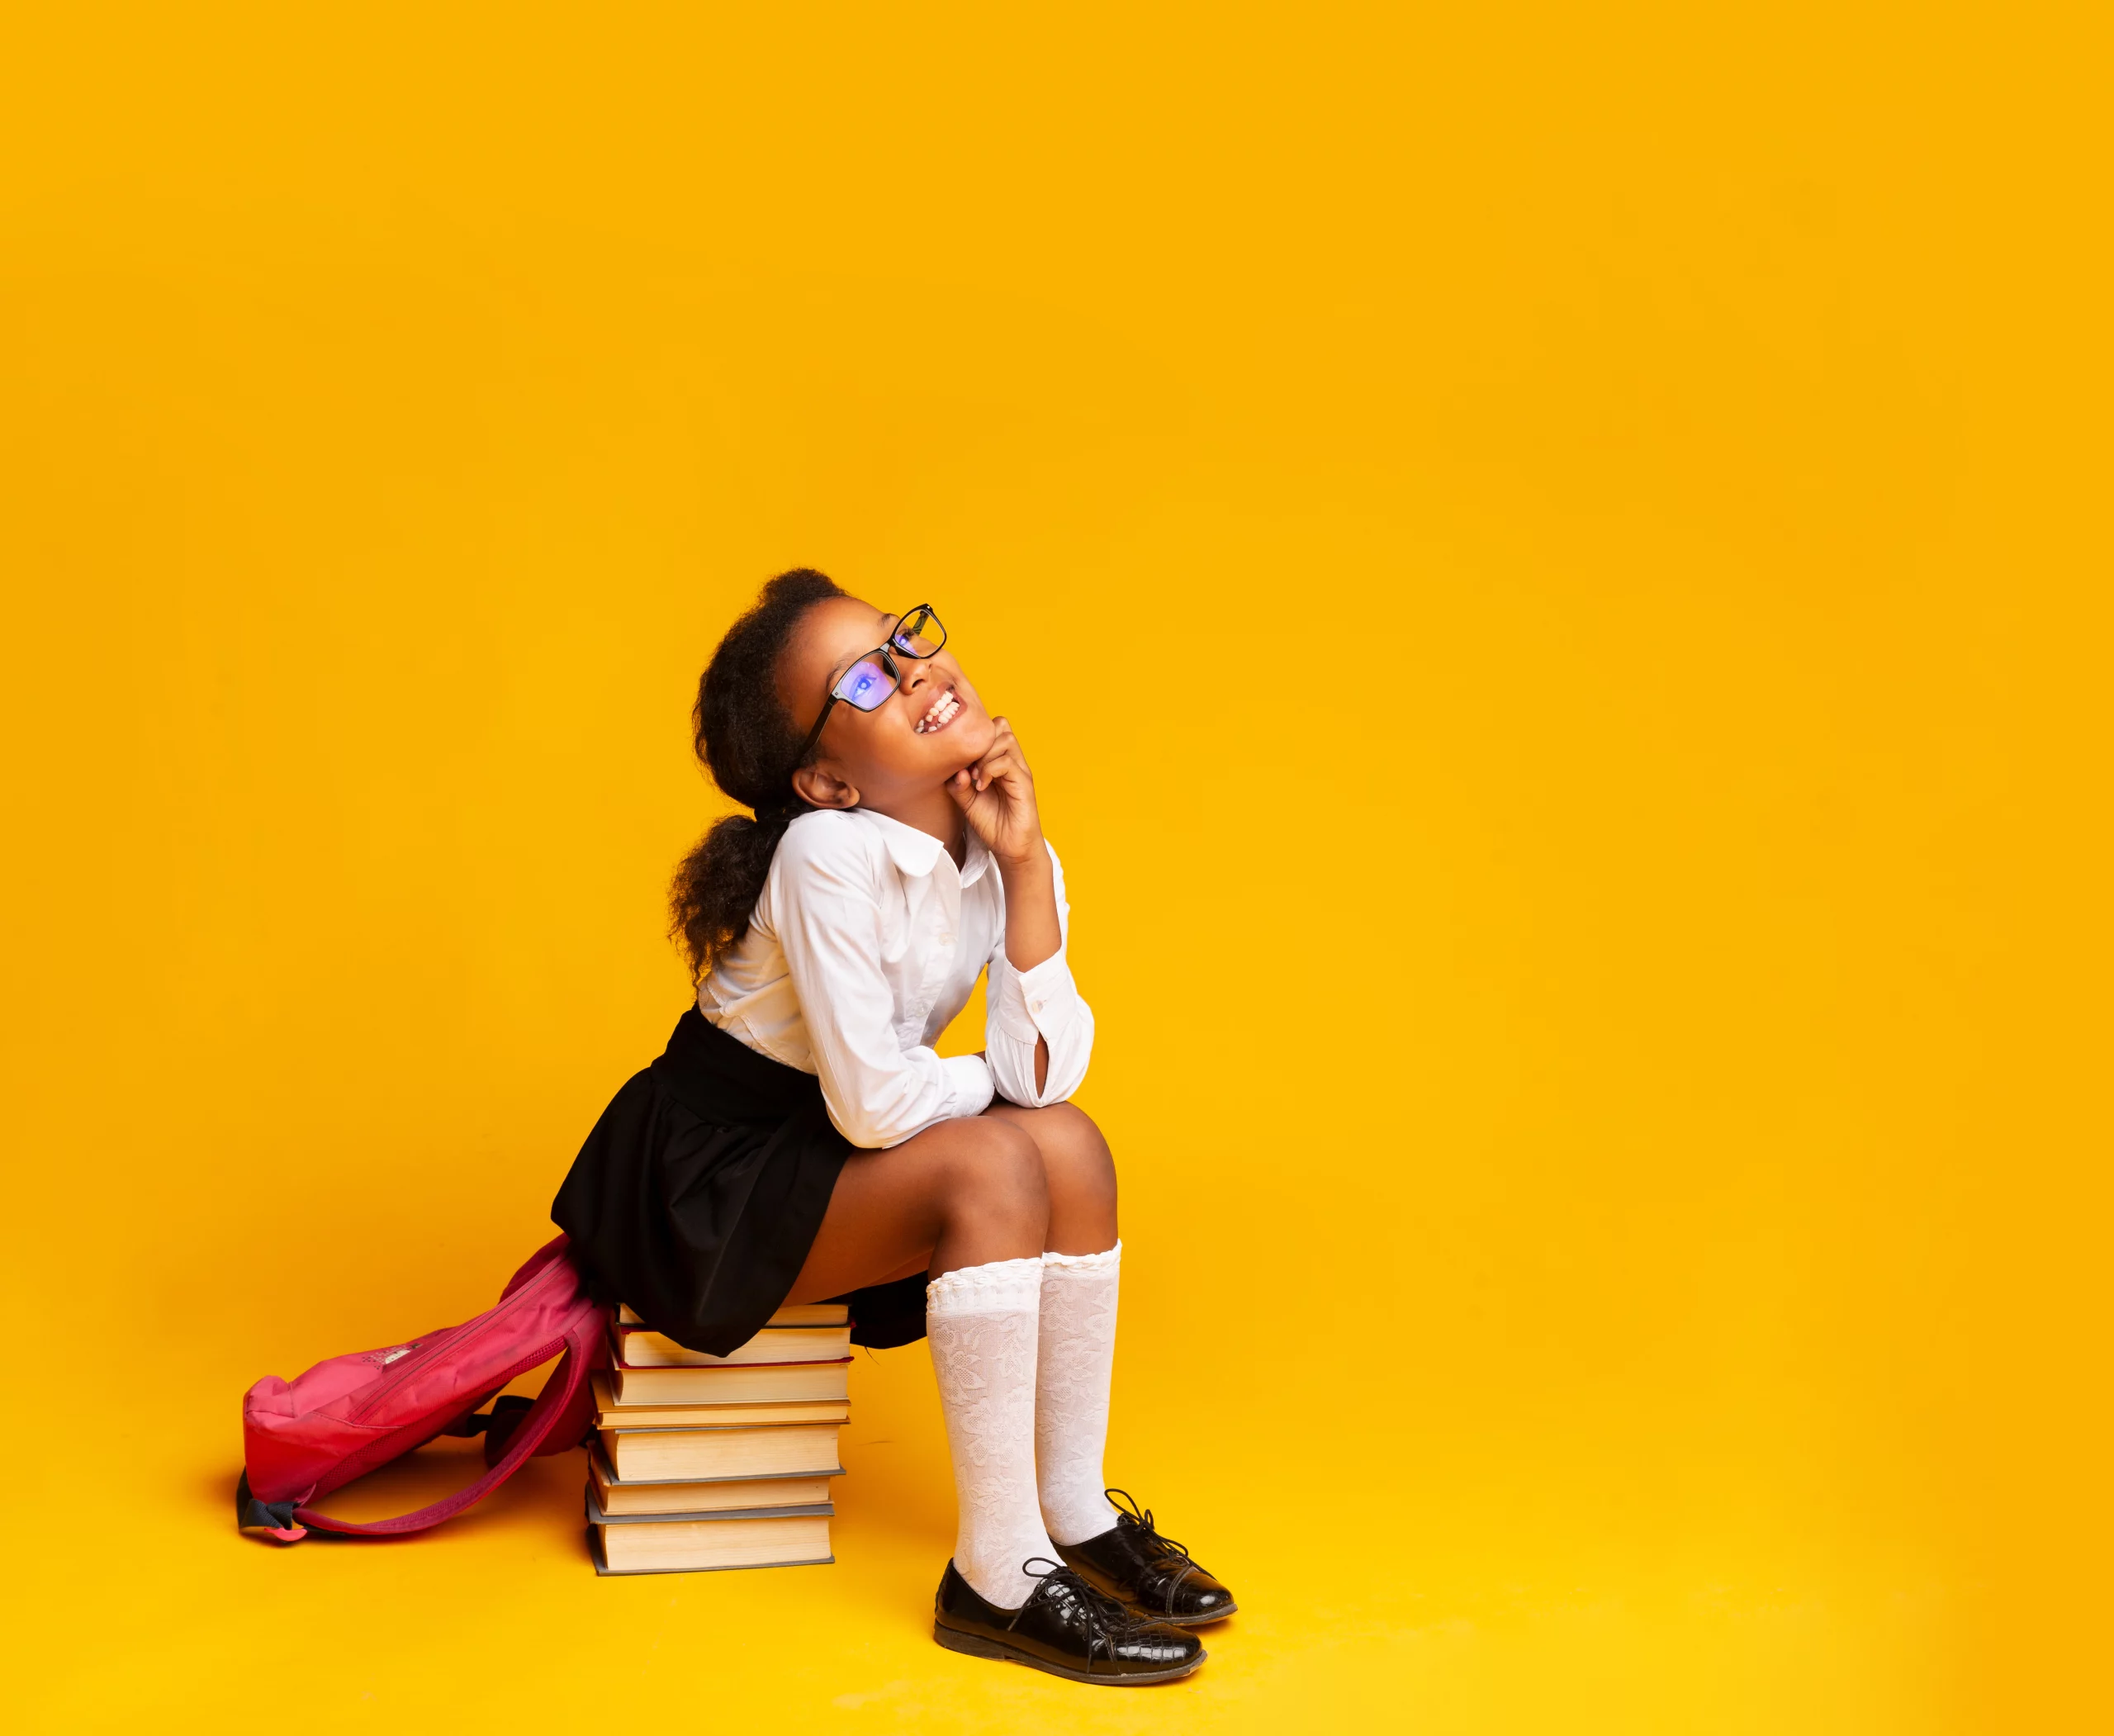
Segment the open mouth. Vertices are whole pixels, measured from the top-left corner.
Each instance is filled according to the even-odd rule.
[[[963,703],[950,686],[943,692],[924,716],[914,725],[914,733],[920,734],[931,733],[945,728],[958,717],[964,708]]]

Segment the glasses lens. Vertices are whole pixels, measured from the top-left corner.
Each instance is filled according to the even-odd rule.
[[[893,647],[903,655],[919,658],[930,657],[945,643],[946,633],[936,614],[928,608],[921,606],[907,615],[898,624],[890,640]]]
[[[832,690],[836,697],[863,712],[871,712],[882,704],[897,686],[894,678],[874,658],[865,658],[854,664]]]

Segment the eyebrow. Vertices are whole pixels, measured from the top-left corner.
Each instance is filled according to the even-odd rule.
[[[870,654],[873,650],[884,647],[891,636],[893,624],[900,622],[903,618],[900,614],[892,615],[885,612],[877,612],[877,618],[883,625],[881,638],[879,645],[854,654],[832,667],[827,685],[832,690],[838,680],[863,657]]]

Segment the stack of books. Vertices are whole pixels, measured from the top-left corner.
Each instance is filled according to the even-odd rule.
[[[594,1377],[597,1429],[586,1500],[590,1550],[600,1573],[668,1572],[831,1563],[829,1478],[842,1474],[838,1440],[848,1416],[849,1322],[844,1305],[817,1303],[783,1308],[751,1340],[723,1358],[693,1352],[647,1329],[626,1308],[614,1327],[613,1368]]]

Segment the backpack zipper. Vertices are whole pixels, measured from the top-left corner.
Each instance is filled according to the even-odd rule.
[[[500,1308],[526,1299],[550,1272],[562,1268],[563,1261],[556,1260],[513,1294],[503,1299],[485,1319],[465,1324],[429,1340],[423,1349],[401,1359],[369,1392],[367,1397],[347,1413],[348,1423],[361,1423],[402,1383],[438,1359],[442,1354],[469,1343],[495,1325]]]

